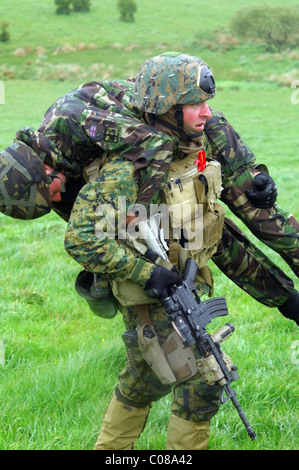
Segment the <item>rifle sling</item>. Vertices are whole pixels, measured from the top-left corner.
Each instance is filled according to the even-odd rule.
[[[152,322],[150,318],[149,311],[149,305],[145,304],[141,305],[139,305],[135,307],[137,311],[138,315],[138,318],[141,324],[142,325],[143,325],[147,324],[152,325]]]

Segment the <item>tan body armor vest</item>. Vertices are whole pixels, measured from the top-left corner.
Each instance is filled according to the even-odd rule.
[[[222,205],[217,202],[222,191],[221,178],[221,165],[216,161],[209,161],[201,172],[194,163],[196,156],[190,156],[172,163],[170,169],[169,178],[164,190],[164,197],[169,209],[170,229],[169,262],[160,261],[162,265],[170,268],[174,265],[183,271],[187,258],[192,257],[196,262],[199,268],[199,273],[212,289],[212,279],[210,271],[207,267],[208,261],[216,251],[222,235],[225,211]],[[131,281],[112,281],[112,290],[114,295],[121,304],[126,306],[146,304],[157,302],[157,300],[148,298],[144,293],[142,288]],[[134,242],[128,240],[128,243],[143,254],[145,253],[144,241]],[[187,241],[187,248],[183,247],[181,243],[182,233]]]

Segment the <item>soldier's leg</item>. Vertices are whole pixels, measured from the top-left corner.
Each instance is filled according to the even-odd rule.
[[[95,449],[131,449],[143,430],[151,402],[158,400],[171,391],[171,385],[163,385],[153,372],[151,368],[144,360],[138,347],[133,347],[131,351],[127,346],[127,359],[125,367],[119,375],[117,388],[108,407]],[[191,381],[186,382],[183,387],[176,387],[174,403],[170,420],[166,448],[181,449],[197,449],[206,448],[208,440],[209,420],[217,411],[219,405],[220,387],[208,387],[200,381],[191,379]],[[166,340],[173,329],[160,304],[149,306],[150,318],[161,344]],[[131,307],[123,310],[127,330],[135,331],[137,324],[135,309]],[[178,438],[177,429],[181,434],[183,430],[188,441],[177,442]]]
[[[136,403],[122,396],[117,388],[113,393],[104,416],[103,423],[95,445],[95,450],[133,450],[135,442],[139,437],[144,428],[150,408],[150,405],[146,405],[145,403]]]
[[[208,421],[195,422],[186,420],[175,415],[176,414],[170,414],[165,450],[207,450],[208,448],[210,429],[210,422]]]
[[[126,363],[124,368],[119,375],[118,384],[113,394],[104,417],[104,421],[95,446],[95,450],[120,450],[133,449],[135,442],[143,431],[150,408],[151,402],[155,401],[168,394],[171,390],[171,386],[162,384],[142,357],[140,350],[136,344],[128,345],[126,345],[127,350]],[[152,313],[151,318],[156,317],[153,322],[157,333],[161,338],[167,337],[171,328],[168,320],[161,322],[160,313],[162,317],[161,307],[149,306]],[[134,333],[139,322],[137,318],[137,310],[133,307],[126,308],[122,307],[123,316],[127,331]]]
[[[219,385],[209,386],[204,383],[203,379],[197,375],[191,379],[176,386],[173,391],[173,401],[171,410],[172,412],[169,421],[166,445],[166,450],[207,450],[209,441],[210,420],[219,410],[222,389]]]
[[[252,189],[252,181],[254,177],[253,170],[245,169],[224,180],[224,189],[221,198],[230,209],[236,215],[243,221],[256,237],[272,249],[281,255],[283,259],[287,262],[298,278],[299,276],[299,224],[295,217],[282,209],[276,205],[272,208],[268,209],[261,209],[254,207],[245,194],[246,189]]]
[[[258,301],[269,307],[277,307],[284,316],[294,320],[298,325],[299,317],[299,297],[298,293],[294,288],[293,281],[252,243],[245,235],[230,219],[226,218],[225,220],[222,238],[217,251],[213,257],[213,260],[220,270],[230,278],[233,282]]]
[[[178,384],[173,387],[171,413],[169,420],[165,450],[205,450],[208,446],[209,438],[210,420],[218,411],[220,404],[220,397],[222,393],[222,388],[218,385],[210,386],[205,383],[202,377],[197,374],[189,379]],[[160,310],[156,309],[151,315],[154,320],[155,328],[159,337],[163,343],[166,340],[169,334],[173,329],[160,307]],[[200,357],[198,351],[192,347],[196,360]]]
[[[173,387],[171,413],[169,420],[165,450],[202,450],[207,449],[209,440],[209,430],[210,420],[218,411],[220,404],[220,398],[223,388],[217,385],[209,386],[205,383],[203,378],[197,374],[189,379],[178,384]],[[166,340],[169,334],[173,329],[161,308],[151,313],[151,317],[154,321],[155,329],[162,343]],[[193,347],[195,358],[199,360],[199,352]]]

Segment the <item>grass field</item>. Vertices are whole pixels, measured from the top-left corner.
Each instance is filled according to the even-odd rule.
[[[94,79],[123,77],[135,74],[142,62],[151,55],[173,49],[200,55],[212,66],[219,90],[213,104],[224,112],[261,161],[268,165],[279,189],[278,203],[299,218],[298,106],[291,99],[294,92],[290,85],[297,77],[298,53],[267,54],[261,44],[242,43],[225,45],[220,39],[220,31],[229,36],[229,21],[243,2],[228,0],[211,2],[194,0],[163,2],[139,0],[135,24],[123,24],[119,20],[115,1],[92,1],[92,12],[60,17],[54,14],[54,2],[47,0],[36,8],[36,2],[14,0],[0,6],[1,20],[9,22],[11,41],[0,46],[0,78],[5,86],[5,104],[0,104],[0,149],[10,144],[16,131],[24,125],[38,126],[47,107],[57,98],[83,81]],[[117,375],[124,362],[124,348],[121,338],[123,326],[119,315],[112,320],[101,320],[92,314],[85,303],[74,291],[74,281],[80,268],[65,252],[63,246],[65,223],[53,213],[36,221],[16,221],[0,214],[0,338],[5,348],[5,361],[0,367],[0,450],[33,450],[92,449],[96,438],[111,391],[117,383]],[[223,348],[236,362],[241,378],[232,385],[237,391],[240,402],[258,436],[255,442],[250,441],[232,405],[225,403],[213,421],[209,449],[258,450],[297,450],[299,446],[298,423],[298,361],[295,353],[298,337],[296,325],[282,317],[277,310],[263,306],[237,288],[211,263],[215,281],[215,296],[225,296],[236,331]],[[148,423],[137,445],[137,449],[164,449],[170,402],[169,396],[153,405]],[[263,251],[293,278],[298,290],[299,282],[278,255],[263,246]],[[218,38],[211,47],[201,37],[209,38],[214,36]],[[12,55],[19,48],[26,50],[24,55]],[[224,322],[216,320],[211,327],[215,329]],[[66,54],[66,44],[77,49]],[[283,5],[295,5],[294,1],[286,0]],[[239,223],[240,227],[254,240],[253,236]]]

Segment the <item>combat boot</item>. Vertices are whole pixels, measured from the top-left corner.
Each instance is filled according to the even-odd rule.
[[[169,421],[165,450],[207,450],[208,446],[209,438],[209,421],[202,421],[197,423],[185,420],[178,417],[173,414],[171,414]]]
[[[135,442],[139,437],[145,426],[147,417],[149,412],[150,406],[147,406],[143,408],[136,408],[123,403],[118,400],[114,392],[111,399],[105,414],[102,426],[94,450],[133,450]]]

